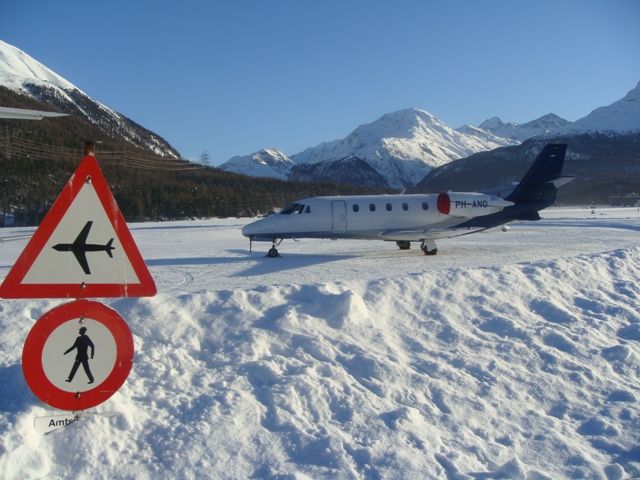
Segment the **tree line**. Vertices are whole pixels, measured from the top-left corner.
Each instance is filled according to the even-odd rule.
[[[290,182],[264,178],[255,178],[223,171],[212,167],[190,164],[183,161],[172,163],[132,146],[123,140],[111,137],[97,127],[75,116],[30,121],[9,120],[0,122],[0,225],[26,226],[39,224],[77,166],[82,156],[82,146],[85,140],[97,141],[96,156],[124,217],[131,222],[174,220],[212,217],[255,216],[283,206],[296,199],[309,196],[374,193],[371,189],[361,188],[337,184]],[[0,105],[46,110],[48,106],[0,87]]]

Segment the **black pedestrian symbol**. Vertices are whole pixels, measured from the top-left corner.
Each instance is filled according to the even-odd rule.
[[[71,382],[73,379],[80,364],[82,364],[84,370],[89,380],[88,383],[91,384],[95,381],[89,366],[89,361],[88,350],[91,349],[91,359],[94,359],[94,345],[90,338],[86,334],[87,328],[82,326],[79,330],[79,335],[72,346],[63,353],[65,355],[75,349],[77,349],[75,361],[66,382]]]

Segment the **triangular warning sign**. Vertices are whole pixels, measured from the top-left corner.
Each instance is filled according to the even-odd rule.
[[[65,298],[154,296],[156,292],[155,283],[136,245],[95,157],[90,154],[83,159],[40,225],[0,287],[0,298]]]

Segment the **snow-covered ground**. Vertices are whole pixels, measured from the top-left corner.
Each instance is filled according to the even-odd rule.
[[[515,224],[507,234],[498,230],[438,242],[439,256],[425,258],[417,248],[400,252],[392,242],[291,240],[280,245],[281,258],[264,258],[268,245],[256,243],[252,254],[239,231],[246,218],[131,225],[131,229],[157,283],[159,293],[154,298],[105,300],[127,320],[134,335],[136,354],[133,371],[120,391],[92,412],[113,412],[114,417],[92,416],[44,437],[33,429],[34,419],[54,412],[31,394],[23,379],[20,363],[23,342],[36,319],[63,300],[2,300],[0,304],[0,478],[263,478],[267,479],[350,478],[513,478],[532,479],[593,478],[640,478],[640,212],[634,209],[549,209],[541,222]],[[0,277],[4,277],[26,243],[26,239],[0,243]],[[3,239],[30,233],[30,229],[0,229]]]

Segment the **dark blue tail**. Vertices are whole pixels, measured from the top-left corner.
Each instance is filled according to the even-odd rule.
[[[459,226],[462,227],[471,227],[492,228],[516,220],[540,220],[539,211],[554,204],[558,188],[572,180],[575,177],[562,176],[562,172],[567,144],[547,144],[540,153],[521,181],[505,200],[512,202],[515,204],[505,208],[500,212],[485,216],[477,217]]]
[[[531,205],[535,210],[539,210],[555,204],[557,189],[561,184],[566,183],[568,177],[561,177],[567,145],[565,144],[547,144],[538,156],[519,184],[514,190],[506,199],[517,204],[521,204],[526,203]]]

